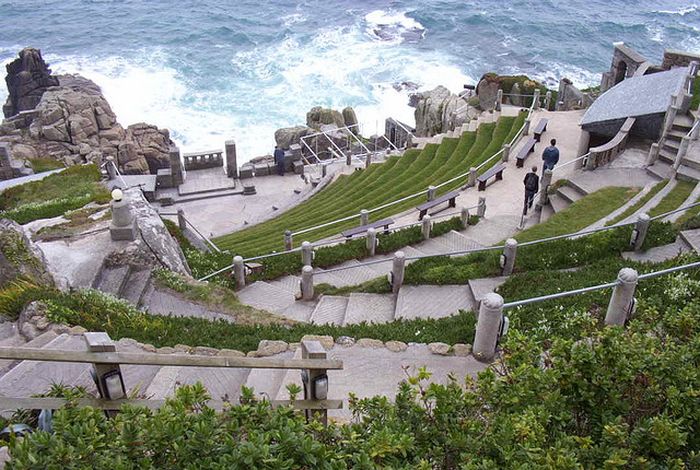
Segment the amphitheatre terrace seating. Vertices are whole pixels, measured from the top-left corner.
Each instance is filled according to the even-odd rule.
[[[389,225],[393,224],[394,220],[390,218],[384,219],[367,224],[343,231],[342,235],[347,238],[350,238],[356,235],[363,234],[370,228],[375,228],[384,227],[384,232],[388,231]]]
[[[530,138],[520,150],[516,157],[516,165],[518,168],[522,168],[526,159],[530,156],[530,154],[534,152],[535,146],[537,142],[535,138]]]
[[[448,201],[448,207],[456,207],[456,198],[459,194],[459,191],[452,191],[434,199],[426,202],[416,207],[419,212],[419,220],[422,220],[425,215],[427,214],[428,210],[441,204]]]
[[[537,142],[540,142],[542,134],[546,132],[548,121],[548,119],[544,118],[542,118],[538,123],[535,128],[533,132],[534,137]]]
[[[372,165],[367,169],[342,176],[308,200],[275,218],[243,230],[220,237],[214,240],[219,247],[246,257],[259,255],[284,248],[284,230],[297,231],[353,215],[358,217],[312,231],[294,237],[294,246],[298,246],[305,240],[313,242],[334,235],[357,226],[361,209],[368,210],[425,190],[429,185],[438,185],[468,171],[469,167],[476,167],[500,150],[503,144],[512,140],[524,123],[526,112],[516,117],[501,117],[498,122],[481,124],[476,132],[463,132],[459,138],[444,138],[440,144],[428,144],[422,149],[409,149],[401,156],[392,157],[380,165]],[[372,213],[373,220],[381,220],[416,206],[417,197]],[[465,182],[457,180],[440,188],[436,197],[457,189]],[[486,172],[489,165],[485,165],[479,172]],[[494,158],[492,164],[498,163]]]
[[[488,181],[491,177],[495,177],[495,181],[502,180],[502,174],[506,167],[504,164],[499,164],[491,168],[477,178],[478,186],[478,190],[481,191],[485,190]]]

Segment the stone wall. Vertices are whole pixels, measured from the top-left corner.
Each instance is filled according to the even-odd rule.
[[[649,61],[640,54],[623,43],[615,43],[611,67],[608,72],[604,72],[600,87],[601,94],[626,78],[632,77],[640,66]]]
[[[686,67],[693,61],[700,62],[700,54],[695,54],[687,52],[676,50],[666,50],[663,57],[662,68],[666,70],[676,67]]]

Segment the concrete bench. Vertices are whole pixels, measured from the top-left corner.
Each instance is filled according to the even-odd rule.
[[[478,191],[482,191],[486,189],[487,180],[494,176],[495,176],[496,181],[502,180],[503,176],[502,177],[503,172],[506,167],[506,164],[498,164],[490,169],[486,172],[477,178],[478,184]]]
[[[456,207],[456,198],[460,193],[457,191],[453,191],[430,201],[428,201],[416,207],[419,212],[419,220],[422,220],[425,215],[427,214],[428,210],[436,206],[445,202],[449,202],[447,207]]]
[[[548,121],[548,119],[544,118],[542,118],[538,123],[533,131],[534,136],[536,141],[539,142],[543,133],[546,132]]]
[[[525,161],[531,153],[533,153],[537,142],[535,138],[530,138],[520,150],[516,157],[516,167],[520,168],[523,167]]]
[[[347,238],[350,238],[356,235],[365,233],[369,228],[373,228],[384,227],[384,231],[387,232],[389,225],[393,224],[395,220],[388,218],[374,222],[364,225],[352,228],[341,232],[342,235]]]

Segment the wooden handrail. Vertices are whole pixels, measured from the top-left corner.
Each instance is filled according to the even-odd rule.
[[[0,347],[0,359],[23,360],[33,360],[51,362],[66,362],[99,364],[146,365],[198,367],[247,368],[260,369],[316,369],[343,370],[343,364],[341,360],[326,359],[322,360],[314,359],[282,359],[224,356],[211,356],[183,354],[134,353],[112,352],[64,351],[38,348],[8,347]]]

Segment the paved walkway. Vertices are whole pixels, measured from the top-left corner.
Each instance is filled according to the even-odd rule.
[[[60,169],[53,170],[31,175],[5,180],[0,181],[0,192],[6,189],[16,186],[35,181],[41,180],[50,175],[62,171],[66,168],[58,168]]]

